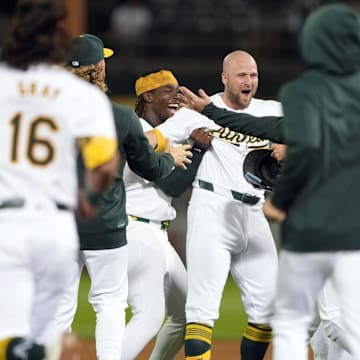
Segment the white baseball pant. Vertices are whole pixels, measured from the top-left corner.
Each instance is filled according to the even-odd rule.
[[[173,359],[184,341],[185,313],[185,305],[187,277],[185,268],[179,256],[168,240],[167,232],[160,229],[160,224],[148,224],[130,219],[127,229],[127,235],[129,251],[129,264],[128,268],[129,288],[128,302],[132,309],[132,316],[125,330],[124,340],[125,344],[121,360],[133,360],[150,340],[157,334],[163,322],[166,312],[168,317],[157,338],[156,344],[151,355],[150,359],[163,360]]]
[[[55,321],[52,325],[53,329],[59,329],[63,331],[71,331],[71,326],[76,312],[77,306],[78,289],[80,281],[82,270],[85,265],[91,280],[91,285],[88,298],[96,314],[96,327],[95,331],[96,349],[97,358],[100,360],[119,360],[121,355],[123,343],[123,337],[125,325],[125,314],[128,284],[127,283],[127,246],[123,246],[119,248],[99,250],[84,250],[80,252],[77,260],[72,262],[71,266],[72,280],[60,302]]]
[[[360,287],[358,283],[360,274],[360,251],[356,251],[305,253],[299,253],[282,250],[280,256],[279,276],[274,318],[272,322],[274,338],[274,360],[286,360],[290,358],[294,360],[307,360],[307,348],[308,330],[316,312],[317,299],[326,281],[331,279],[337,296],[339,307],[342,313],[343,325],[347,335],[347,342],[354,358],[360,359],[360,317]]]
[[[240,201],[199,188],[194,188],[191,197],[188,210],[187,250],[188,294],[186,308],[187,323],[192,322],[205,324],[212,327],[219,314],[219,308],[223,290],[230,270],[232,276],[240,291],[243,303],[249,322],[266,325],[270,323],[276,282],[278,260],[277,253],[269,225],[262,212],[262,202],[252,205],[247,205]]]
[[[59,210],[34,211],[18,209],[8,210],[2,209],[0,213],[0,282],[1,286],[0,307],[0,339],[15,336],[27,337],[39,344],[50,345],[58,340],[59,332],[53,334],[52,338],[48,336],[48,327],[55,314],[59,302],[70,281],[70,264],[76,257],[78,249],[78,239],[74,217],[72,212]]]

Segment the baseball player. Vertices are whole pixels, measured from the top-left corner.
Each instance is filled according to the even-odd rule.
[[[126,167],[124,174],[127,200],[126,205],[129,221],[127,232],[129,255],[128,275],[129,279],[129,293],[128,302],[132,309],[132,316],[125,329],[124,343],[129,345],[123,348],[122,360],[134,360],[148,342],[157,334],[164,320],[166,308],[168,317],[157,338],[156,343],[150,358],[154,360],[172,360],[183,343],[185,319],[186,275],[185,268],[179,256],[168,240],[167,229],[170,221],[175,218],[176,213],[171,204],[173,196],[178,196],[190,186],[203,155],[211,140],[205,131],[196,130],[192,162],[188,167],[187,171],[176,170],[169,176],[154,183],[140,177]],[[178,82],[174,75],[169,70],[156,70],[138,78],[135,85],[137,97],[136,112],[139,116],[144,131],[151,130],[157,125],[165,121],[175,113],[179,104],[178,93]]]
[[[269,141],[243,135],[219,126],[207,118],[183,107],[171,119],[158,127],[161,132],[175,141],[181,142],[188,137],[194,127],[206,126],[214,138],[211,148],[205,154],[195,178],[188,211],[187,250],[188,290],[186,309],[186,318],[185,353],[187,359],[209,359],[211,355],[211,336],[214,322],[217,318],[222,293],[229,270],[239,288],[248,318],[248,324],[243,337],[241,348],[242,359],[262,359],[271,340],[271,330],[269,325],[277,271],[277,256],[275,246],[269,226],[262,213],[263,191],[255,189],[245,179],[242,173],[242,163],[249,150],[267,145]],[[258,74],[256,62],[251,55],[244,51],[235,51],[225,56],[223,64],[222,81],[224,85],[224,92],[216,94],[211,99],[220,107],[257,115],[269,115],[282,116],[281,104],[270,100],[266,101],[254,98],[258,83]],[[258,264],[267,270],[260,272]]]
[[[80,253],[78,259],[72,263],[72,282],[63,298],[57,313],[54,329],[70,330],[77,306],[77,292],[82,270],[85,264],[91,280],[91,286],[89,294],[89,300],[96,313],[96,331],[95,335],[97,358],[101,360],[120,359],[123,343],[122,339],[125,325],[125,314],[124,310],[127,306],[127,263],[126,228],[128,220],[125,210],[125,192],[122,174],[126,162],[138,174],[149,180],[155,180],[167,175],[172,171],[174,165],[185,167],[190,161],[187,157],[192,155],[188,150],[189,145],[174,147],[169,144],[165,147],[170,153],[157,155],[144,135],[139,120],[134,112],[128,108],[112,102],[112,109],[115,116],[115,125],[120,146],[121,162],[114,184],[103,196],[99,203],[97,217],[90,221],[77,221],[80,238]],[[89,81],[104,91],[108,90],[105,80],[105,58],[111,56],[114,51],[104,47],[102,40],[93,34],[85,34],[72,38],[70,52],[66,62],[67,68],[80,77]],[[161,143],[166,144],[165,138],[160,138]]]
[[[307,332],[316,310],[316,300],[326,281],[332,281],[335,290],[349,349],[355,359],[360,358],[359,306],[360,302],[359,288],[353,281],[359,277],[360,245],[358,239],[358,222],[356,216],[360,199],[356,185],[359,172],[359,152],[352,142],[358,136],[359,90],[360,36],[358,15],[348,6],[341,4],[320,7],[307,19],[301,34],[301,51],[307,70],[298,78],[284,86],[280,94],[284,104],[285,116],[281,130],[288,147],[282,173],[278,180],[274,196],[264,205],[264,212],[273,220],[283,221],[283,248],[281,256],[276,314],[273,322],[276,333],[275,359],[305,359]],[[350,198],[347,192],[352,189]]]
[[[350,353],[349,344],[347,338],[347,333],[344,329],[341,310],[339,306],[336,293],[332,281],[327,281],[319,296],[318,303],[318,313],[309,329],[309,335],[311,338],[311,346],[313,350],[315,360],[349,360],[354,358]],[[255,117],[247,114],[231,112],[215,106],[203,90],[200,91],[200,96],[197,96],[185,87],[181,87],[182,93],[187,97],[182,99],[187,105],[193,109],[201,112],[216,121],[219,125],[226,126],[233,130],[242,132],[246,134],[254,136],[265,137],[273,141],[283,142],[284,138],[282,128],[283,117]],[[272,147],[274,148],[273,154],[279,161],[284,159],[286,145],[273,143]]]
[[[80,148],[86,169],[86,187],[90,202],[94,202],[112,181],[118,165],[117,144],[111,106],[106,96],[97,89],[76,78],[56,65],[64,57],[66,41],[61,41],[65,9],[62,1],[44,0],[19,0],[17,4],[15,15],[3,48],[3,62],[0,67],[0,76],[4,85],[0,89],[1,118],[0,131],[0,285],[2,290],[0,298],[0,358],[8,360],[29,359],[70,359],[73,355],[69,337],[64,338],[64,350],[60,357],[61,338],[59,333],[49,338],[47,328],[54,315],[60,299],[69,283],[69,269],[77,254],[78,242],[74,213],[77,203],[77,190],[76,157]],[[93,207],[82,198],[82,210],[92,214]],[[90,107],[93,103],[97,104],[96,110]]]
[[[340,309],[350,351],[356,360],[360,357],[360,293],[358,285],[352,280],[360,277],[360,243],[358,239],[359,224],[354,215],[359,211],[360,193],[354,186],[360,173],[358,148],[353,146],[353,139],[359,135],[358,126],[359,102],[360,26],[358,14],[345,5],[336,4],[318,8],[306,21],[301,34],[301,53],[308,69],[298,78],[284,86],[280,93],[285,111],[283,126],[284,136],[288,146],[282,174],[279,178],[272,199],[265,203],[264,212],[268,217],[283,221],[283,248],[280,260],[278,295],[275,305],[275,316],[273,322],[276,336],[274,342],[276,359],[287,359],[297,353],[297,359],[306,359],[306,332],[316,307],[316,300],[326,281],[331,279]],[[306,287],[295,285],[307,283]],[[347,192],[352,189],[350,198]],[[300,265],[303,271],[298,271]]]

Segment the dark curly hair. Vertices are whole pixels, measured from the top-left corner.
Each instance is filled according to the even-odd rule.
[[[41,63],[59,63],[63,62],[66,56],[68,38],[65,33],[63,20],[66,18],[66,10],[63,0],[18,0],[16,8],[16,13],[4,42],[2,58],[7,63],[13,67],[25,70],[32,64]]]

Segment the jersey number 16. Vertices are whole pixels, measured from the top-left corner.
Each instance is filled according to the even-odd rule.
[[[54,159],[55,147],[49,140],[38,135],[39,129],[42,127],[46,127],[52,131],[57,131],[58,129],[57,125],[52,119],[40,116],[31,121],[26,132],[26,157],[33,165],[42,166],[47,166]],[[12,127],[11,148],[11,162],[19,162],[19,147],[20,131],[24,125],[22,119],[22,113],[17,113],[10,121],[10,126]],[[36,147],[41,146],[43,150],[41,156],[36,153]]]

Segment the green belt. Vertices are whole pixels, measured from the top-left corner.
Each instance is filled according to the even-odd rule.
[[[254,195],[246,194],[238,192],[233,190],[229,190],[229,194],[231,194],[232,198],[236,200],[240,201],[246,204],[253,205],[257,204],[259,202],[260,198]],[[213,184],[199,179],[198,182],[200,188],[213,192],[216,192]]]
[[[160,229],[166,231],[168,231],[167,230],[169,226],[170,220],[158,221],[160,222],[150,220],[145,218],[139,217],[133,215],[129,215],[130,219],[134,221],[136,221],[143,222],[148,224],[155,223],[156,225],[160,224]]]

